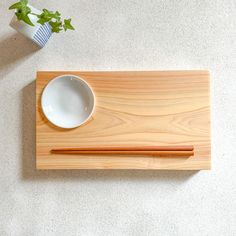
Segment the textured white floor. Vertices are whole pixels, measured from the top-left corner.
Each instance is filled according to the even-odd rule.
[[[76,31],[54,36],[43,50],[37,50],[33,44],[16,33],[8,26],[12,13],[6,10],[12,1],[2,0],[0,10],[0,189],[0,235],[26,236],[43,235],[126,235],[197,236],[201,235],[228,236],[236,235],[236,53],[236,0],[190,0],[132,0],[90,0],[32,1],[35,6],[40,8],[44,7],[61,10],[64,16],[72,16]],[[161,171],[38,171],[34,170],[35,160],[35,118],[34,105],[35,74],[37,70],[166,70],[168,69],[210,69],[212,74],[212,123],[213,167],[212,171],[191,172]]]

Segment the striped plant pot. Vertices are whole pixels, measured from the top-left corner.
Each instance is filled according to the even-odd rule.
[[[51,27],[48,23],[44,23],[46,24],[40,26],[37,30],[33,36],[33,40],[36,44],[42,48],[43,47],[44,47],[47,42],[52,34]]]
[[[51,36],[52,35],[51,26],[47,23],[46,23],[43,25],[37,23],[38,18],[34,15],[29,14],[28,16],[29,16],[34,25],[35,26],[31,26],[27,24],[22,21],[19,21],[15,15],[13,17],[11,21],[10,26],[23,35],[31,40],[35,43],[41,48],[43,48]],[[31,6],[30,7],[32,12],[40,15],[41,11]]]

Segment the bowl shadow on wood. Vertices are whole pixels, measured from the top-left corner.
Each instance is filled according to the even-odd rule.
[[[18,61],[22,60],[25,57],[29,56],[29,55],[34,53],[39,50],[39,47],[34,43],[30,40],[18,33],[13,33],[9,35],[8,35],[4,38],[0,40],[0,52],[1,56],[0,65],[0,71],[4,69],[10,70],[11,65]]]
[[[187,180],[199,171],[183,171],[151,170],[36,170],[36,131],[35,127],[36,119],[36,114],[35,110],[36,102],[36,96],[35,91],[36,85],[36,81],[34,81],[23,88],[22,93],[22,149],[21,162],[22,180],[27,181],[62,181],[66,180],[71,181],[88,181],[95,180],[93,181],[134,180],[146,181],[175,182],[182,182]]]

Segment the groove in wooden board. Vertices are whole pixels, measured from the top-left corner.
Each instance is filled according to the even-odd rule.
[[[67,168],[78,169],[83,168],[91,169],[95,168],[124,169],[210,169],[210,114],[209,91],[209,73],[205,71],[167,71],[165,72],[38,72],[37,81],[37,168],[44,169],[60,169]],[[93,87],[97,101],[95,114],[91,120],[85,125],[76,129],[65,131],[57,128],[53,126],[46,120],[41,111],[40,104],[40,96],[45,85],[53,78],[59,75],[68,73],[79,75],[88,82]],[[195,156],[183,160],[159,158],[155,160],[148,158],[143,159],[129,158],[114,160],[106,156],[98,159],[94,158],[90,161],[86,163],[86,158],[72,158],[65,155],[51,159],[49,152],[51,148],[60,147],[94,146],[95,145],[118,145],[122,146],[133,145],[194,145],[195,151]]]
[[[75,155],[78,157],[80,157],[80,155],[87,155],[87,157],[92,155],[99,156],[108,156],[109,154],[109,158],[115,158],[118,156],[116,155],[121,155],[122,157],[129,156],[138,156],[142,155],[144,157],[150,156],[155,157],[170,157],[168,158],[177,157],[189,157],[194,155],[194,152],[192,151],[180,151],[176,152],[170,151],[73,151],[69,150],[65,151],[66,150],[60,150],[52,149],[51,152],[53,154],[57,154],[59,155],[64,154],[68,154]]]
[[[62,148],[51,149],[51,152],[70,151],[194,151],[194,147],[192,145],[184,146],[142,146],[138,145],[140,146],[125,146],[127,147],[121,146],[114,146],[110,147],[104,146],[84,147],[64,148],[66,147]]]

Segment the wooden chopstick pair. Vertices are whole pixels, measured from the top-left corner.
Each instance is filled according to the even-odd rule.
[[[71,154],[92,155],[138,155],[159,156],[167,156],[186,157],[194,155],[194,147],[191,145],[187,146],[140,146],[118,147],[99,147],[77,148],[56,148],[51,150],[51,153],[56,154]]]

